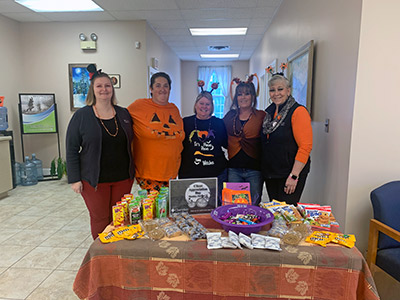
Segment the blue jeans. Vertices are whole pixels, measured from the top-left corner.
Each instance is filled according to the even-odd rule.
[[[263,177],[261,171],[251,169],[241,168],[228,168],[228,182],[250,182],[250,190],[252,205],[257,205],[261,202],[263,183]]]

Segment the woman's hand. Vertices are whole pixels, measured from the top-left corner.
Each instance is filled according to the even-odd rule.
[[[290,176],[286,179],[285,188],[284,186],[284,191],[286,194],[290,194],[294,193],[295,190],[297,185],[298,180],[296,180],[292,178]]]
[[[82,192],[83,188],[82,182],[80,181],[73,183],[71,185],[72,190],[76,193],[80,193],[79,194]]]

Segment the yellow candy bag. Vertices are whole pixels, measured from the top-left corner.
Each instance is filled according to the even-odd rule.
[[[326,243],[327,244],[334,239],[335,235],[336,234],[331,232],[325,231],[315,231],[304,240],[307,242],[312,243],[326,247]]]
[[[351,234],[336,234],[334,238],[331,242],[345,246],[349,248],[350,248],[354,247],[356,240],[355,235]]]
[[[124,239],[123,238],[115,236],[112,231],[110,232],[104,232],[99,234],[99,239],[100,239],[102,243],[109,243],[117,241]]]

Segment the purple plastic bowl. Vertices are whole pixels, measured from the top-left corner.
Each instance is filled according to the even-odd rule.
[[[248,235],[259,232],[263,226],[267,225],[273,222],[274,216],[269,210],[256,206],[244,204],[233,204],[231,205],[225,205],[218,207],[211,212],[211,216],[216,222],[220,223],[225,231],[229,232],[230,230],[238,234],[241,233]],[[219,218],[229,212],[234,215],[239,214],[254,214],[261,217],[261,222],[257,224],[251,225],[241,225],[231,224],[224,221]]]

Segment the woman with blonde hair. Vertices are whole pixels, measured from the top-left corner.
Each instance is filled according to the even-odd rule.
[[[96,70],[95,65],[89,65],[88,70],[90,74],[90,85],[86,100],[86,105],[75,112],[68,125],[66,140],[66,149],[68,181],[73,191],[82,195],[89,211],[92,236],[94,240],[112,221],[112,208],[121,198],[125,194],[130,193],[134,177],[134,167],[131,149],[133,137],[132,120],[127,109],[116,105],[115,91],[109,76],[101,70]]]

